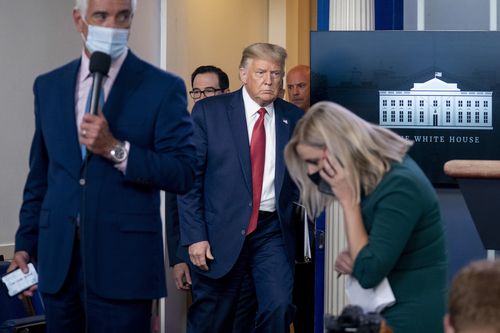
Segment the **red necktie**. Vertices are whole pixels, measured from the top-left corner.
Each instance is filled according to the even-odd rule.
[[[263,183],[266,137],[264,122],[266,111],[265,107],[258,110],[259,117],[254,126],[251,139],[250,148],[250,153],[252,168],[252,211],[249,224],[247,230],[247,235],[253,232],[257,226]]]

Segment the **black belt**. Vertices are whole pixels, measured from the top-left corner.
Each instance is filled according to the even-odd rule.
[[[275,211],[271,212],[267,211],[260,211],[259,209],[258,220],[262,220],[275,216],[277,216],[277,212]]]

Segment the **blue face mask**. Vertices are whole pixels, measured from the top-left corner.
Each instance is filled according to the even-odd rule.
[[[87,50],[92,53],[98,51],[108,54],[114,60],[124,53],[127,49],[129,30],[127,29],[110,28],[91,25],[88,25],[88,34],[85,43]]]

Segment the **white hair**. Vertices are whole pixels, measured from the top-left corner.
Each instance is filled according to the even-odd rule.
[[[87,14],[88,0],[75,0],[75,9],[79,10],[80,13],[84,18]],[[132,13],[136,13],[135,12],[137,5],[137,0],[130,0],[131,4]]]

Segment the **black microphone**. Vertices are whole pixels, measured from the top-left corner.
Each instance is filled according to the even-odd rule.
[[[107,53],[96,51],[92,53],[90,59],[89,70],[93,77],[93,81],[91,90],[91,94],[90,113],[97,116],[99,102],[101,91],[103,77],[107,75],[111,64],[111,58]]]

